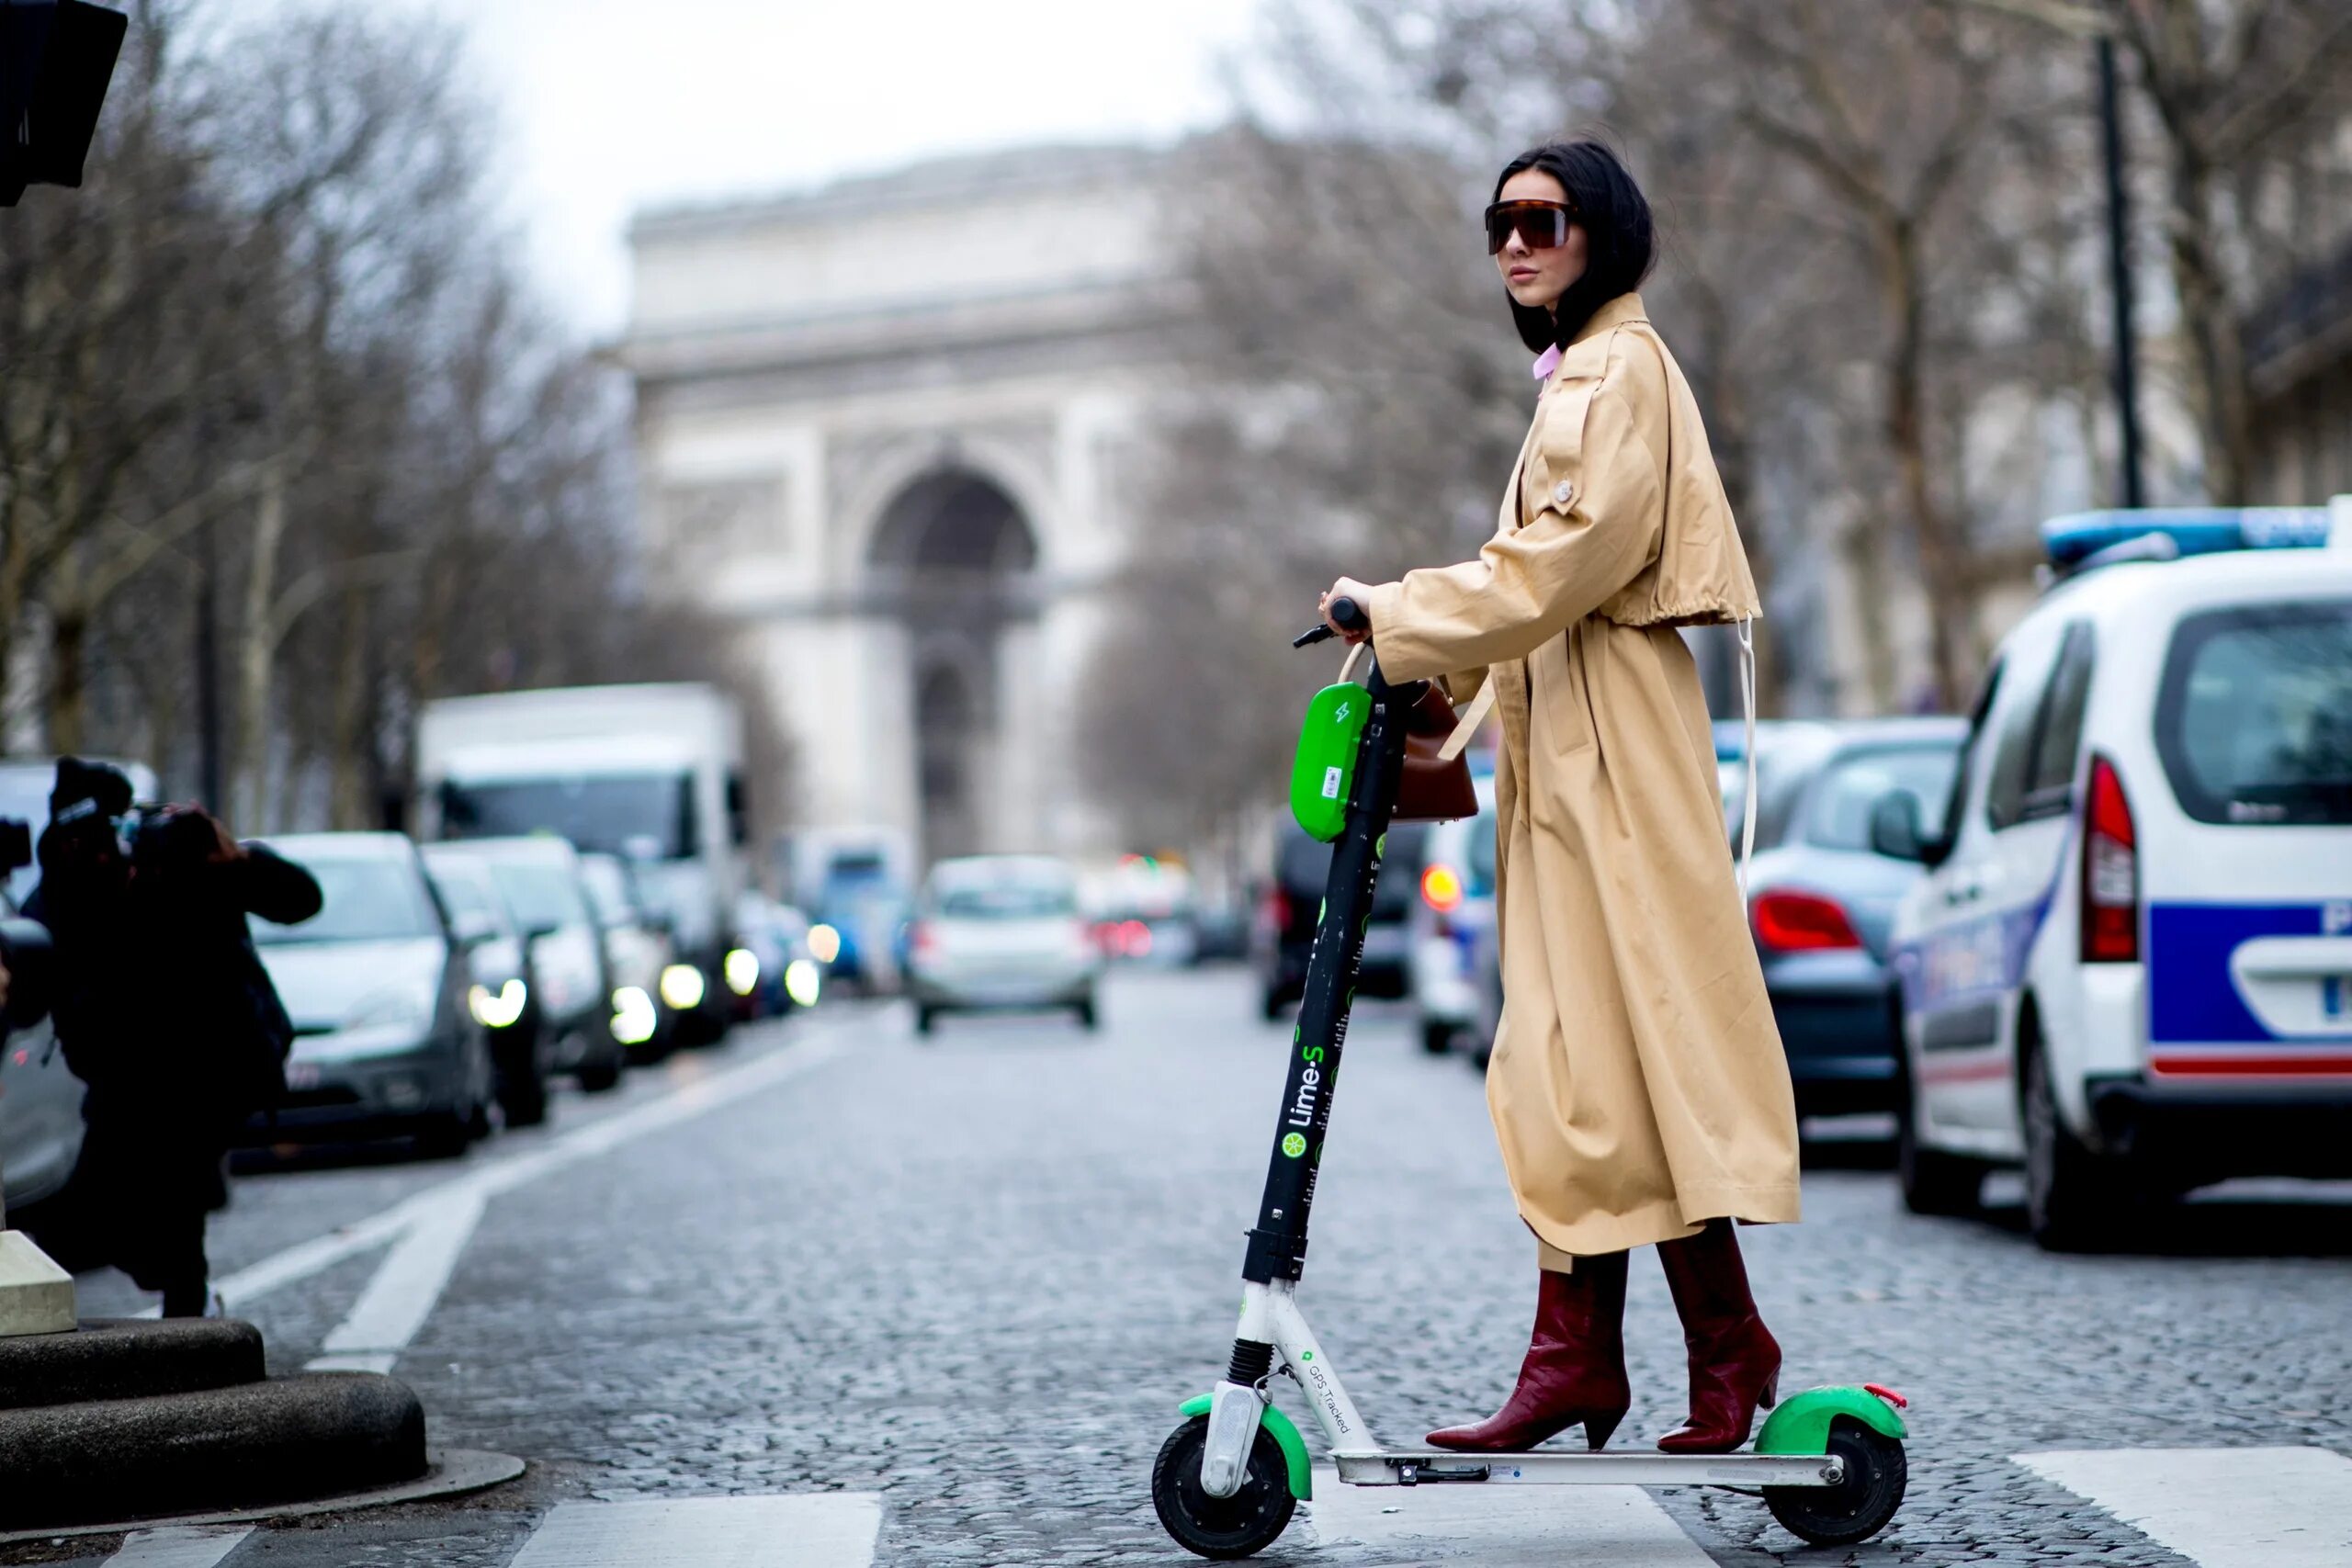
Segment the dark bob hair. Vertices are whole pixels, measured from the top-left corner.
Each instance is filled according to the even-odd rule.
[[[1639,287],[1655,264],[1655,234],[1651,209],[1630,173],[1609,148],[1594,140],[1540,144],[1512,159],[1498,176],[1493,199],[1499,200],[1502,186],[1517,174],[1533,168],[1550,175],[1561,184],[1587,236],[1588,256],[1585,271],[1551,310],[1510,304],[1521,340],[1533,352],[1568,344],[1601,305]]]

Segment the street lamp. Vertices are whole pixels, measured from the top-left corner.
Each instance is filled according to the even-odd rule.
[[[2102,34],[2095,40],[2108,209],[2108,238],[2113,336],[2113,384],[2119,416],[2120,504],[2138,508],[2145,503],[2142,472],[2141,438],[2136,403],[2136,339],[2134,322],[2134,292],[2128,251],[2129,211],[2116,56],[2112,37]]]

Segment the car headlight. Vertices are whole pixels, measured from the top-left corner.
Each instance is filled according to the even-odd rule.
[[[804,1008],[813,1007],[818,1001],[821,987],[821,967],[813,958],[794,959],[786,969],[784,984],[786,994],[796,1005]]]
[[[756,987],[760,978],[761,967],[757,955],[746,948],[731,949],[725,956],[722,967],[723,977],[729,989],[739,997],[749,997]]]
[[[841,947],[841,937],[837,930],[830,924],[820,923],[810,927],[806,937],[809,951],[818,963],[829,964],[838,957]]]
[[[433,989],[414,987],[390,987],[368,995],[352,1007],[343,1019],[340,1028],[348,1031],[404,1027],[425,1028],[432,1022],[436,998]]]
[[[657,1032],[658,1019],[652,999],[640,987],[623,987],[615,990],[611,998],[613,1006],[612,1029],[616,1040],[625,1046],[640,1044],[651,1039]]]
[[[479,983],[471,987],[469,998],[470,1011],[477,1021],[490,1029],[502,1029],[513,1026],[522,1018],[527,1000],[527,987],[520,977],[509,977],[495,994]]]
[[[692,964],[673,964],[663,969],[659,984],[662,1000],[676,1011],[688,1011],[701,1005],[707,990],[707,983],[700,970]]]

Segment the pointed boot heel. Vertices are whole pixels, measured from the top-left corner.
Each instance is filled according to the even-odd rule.
[[[1585,1436],[1590,1451],[1600,1451],[1622,1421],[1625,1413],[1622,1410],[1604,1416],[1588,1416],[1583,1423]]]

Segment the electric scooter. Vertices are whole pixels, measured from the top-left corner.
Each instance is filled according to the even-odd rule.
[[[1297,1303],[1311,1208],[1369,916],[1405,759],[1407,716],[1423,683],[1387,684],[1373,659],[1352,755],[1319,769],[1325,795],[1345,800],[1290,1053],[1288,1076],[1257,1224],[1248,1235],[1243,1305],[1227,1370],[1214,1390],[1182,1405],[1184,1421],[1162,1444],[1152,1471],[1152,1495],[1160,1521],[1179,1545],[1212,1560],[1248,1557],[1275,1541],[1312,1489],[1309,1453],[1296,1427],[1269,1395],[1276,1371],[1298,1384],[1344,1484],[1409,1487],[1439,1483],[1699,1485],[1759,1492],[1775,1518],[1814,1545],[1851,1545],[1878,1532],[1900,1506],[1906,1482],[1903,1396],[1876,1384],[1811,1389],[1782,1401],[1763,1424],[1751,1450],[1718,1455],[1553,1450],[1492,1453],[1382,1449],[1374,1440]],[[1352,630],[1366,626],[1360,608],[1344,596],[1330,604],[1333,620]],[[1293,641],[1302,649],[1333,635],[1320,624]]]

